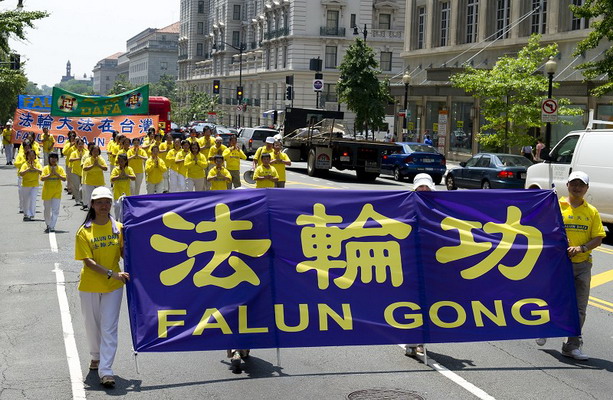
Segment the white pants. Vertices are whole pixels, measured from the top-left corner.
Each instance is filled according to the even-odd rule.
[[[210,182],[205,178],[207,178],[210,171],[213,167],[212,168],[211,164],[207,164],[209,165],[205,168],[205,176],[203,186],[203,188],[199,190],[202,190],[209,191],[211,188],[211,182]],[[198,192],[198,189],[196,189],[197,190]]]
[[[22,182],[22,177],[18,175],[17,180],[18,191],[19,201],[19,211],[21,212],[25,212],[25,207],[23,199]]]
[[[83,183],[81,191],[82,189],[83,204],[89,207],[91,202],[91,198],[93,190],[100,186],[97,186],[84,184]]]
[[[170,190],[170,182],[169,184],[170,176],[170,171],[168,170],[166,171],[165,171],[163,175],[163,179],[162,183],[163,183],[162,191],[169,192]]]
[[[187,190],[188,191],[201,191],[205,190],[205,185],[206,179],[204,178],[187,178],[186,184]]]
[[[144,173],[135,173],[136,179],[136,180],[131,182],[132,187],[131,193],[132,191],[131,195],[139,195],[142,184],[144,177]]]
[[[72,180],[71,176],[73,175],[72,171],[70,167],[66,166],[66,170],[65,168],[67,178],[66,183],[66,188],[67,188],[69,193],[73,194],[72,181]]]
[[[116,220],[120,222],[123,222],[123,196],[121,196],[121,197],[114,201],[113,206],[114,204],[114,215]]]
[[[59,198],[53,198],[49,200],[44,200],[44,216],[46,224],[50,229],[54,229],[59,215],[61,199]]]
[[[70,179],[72,190],[72,194],[74,197],[76,202],[78,203],[82,203],[81,184],[81,176],[77,175],[78,174],[71,173],[70,175]],[[89,206],[89,204],[84,204]]]
[[[12,162],[13,158],[13,145],[11,144],[7,144],[9,145],[4,145],[4,149],[6,157],[7,163],[10,162]]]
[[[153,183],[147,182],[146,189],[147,187],[147,194],[162,193],[164,184],[164,183],[163,179],[161,182],[155,184]]]
[[[43,152],[43,165],[49,165],[49,154],[51,153]]]
[[[118,322],[123,292],[123,287],[112,292],[106,293],[93,293],[80,291],[81,308],[84,320],[86,333],[90,354],[92,360],[100,360],[98,371],[100,377],[107,375],[113,375],[112,366],[116,353],[118,341]]]
[[[32,187],[26,187],[22,186],[21,190],[23,195],[23,207],[24,215],[30,217],[34,217],[36,210],[36,204],[39,188],[38,186]]]
[[[172,169],[168,171],[169,178],[169,182],[168,191],[171,192],[179,192],[178,187],[177,189],[178,183],[178,176],[177,178],[178,173]]]

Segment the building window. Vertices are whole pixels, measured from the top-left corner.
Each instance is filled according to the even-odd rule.
[[[381,52],[380,55],[380,67],[382,71],[391,71],[392,69],[392,52]]]
[[[336,90],[336,84],[325,83],[324,86],[324,101],[331,102],[337,102],[338,98]]]
[[[288,54],[288,46],[284,46],[283,51],[283,68],[287,68]]]
[[[417,41],[416,45],[417,49],[423,49],[424,47],[425,34],[426,12],[426,7],[419,7],[417,10]]]
[[[390,14],[384,13],[386,14],[379,14],[379,29],[381,29],[390,30],[391,28],[391,14]]]
[[[510,0],[497,0],[496,17],[496,37],[497,39],[509,37],[509,32],[510,8]]]
[[[106,76],[106,81],[109,81],[110,80],[110,76]]]
[[[350,28],[352,28],[353,29],[356,25],[356,14],[351,14],[350,17]]]
[[[270,48],[266,50],[266,69],[268,70],[270,69],[271,61],[271,50]]]
[[[441,8],[440,15],[440,37],[439,46],[447,46],[449,43],[449,37],[450,31],[449,27],[450,21],[450,2],[443,2],[439,4]]]
[[[466,43],[477,43],[478,26],[478,0],[467,0],[466,21]]]
[[[571,10],[571,30],[576,30],[587,29],[589,26],[589,20],[586,18],[579,18],[574,15]],[[572,0],[572,4],[576,6],[581,6],[584,4],[584,0]]]
[[[240,45],[240,31],[233,31],[232,34],[232,44],[233,46],[238,48]]]
[[[204,1],[198,1],[198,13],[200,14],[204,14]]]
[[[168,63],[166,62],[160,62],[160,70],[162,70],[163,71],[168,69]]]
[[[337,29],[339,25],[339,12],[336,10],[328,10],[327,12],[326,27],[330,29]]]
[[[241,20],[241,5],[233,5],[233,20]]]
[[[335,46],[326,46],[325,51],[325,68],[336,68],[337,66],[337,47]]]
[[[547,0],[532,0],[532,9],[533,13],[531,19],[531,33],[537,33],[544,34],[546,30]]]
[[[275,48],[274,53],[274,69],[278,69],[279,50],[279,48]]]
[[[204,52],[203,49],[203,43],[197,43],[196,54],[198,57],[202,57]]]
[[[204,34],[204,22],[198,22],[197,25],[197,34],[201,34],[200,35]]]

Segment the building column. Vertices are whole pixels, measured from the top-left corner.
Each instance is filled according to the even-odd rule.
[[[449,33],[450,31],[449,37],[449,41],[448,45],[453,46],[457,45],[458,41],[458,34],[460,34],[458,27],[460,23],[459,19],[462,13],[460,12],[459,5],[459,0],[450,0],[450,10]]]
[[[509,25],[513,25],[515,21],[517,21],[522,17],[521,10],[521,3],[523,2],[517,1],[511,2],[510,12]],[[524,26],[526,22],[530,22],[529,18],[522,23],[518,24],[511,29],[509,33],[509,38],[518,38],[520,35],[520,29]]]
[[[547,26],[546,33],[553,34],[558,32],[559,30],[560,1],[548,1],[547,4],[547,23],[546,21]]]
[[[414,34],[415,30],[413,26],[413,21],[414,15],[413,17],[415,6],[415,0],[407,0],[406,4],[404,30],[404,52],[409,52],[413,45]],[[409,27],[409,29],[405,28]]]
[[[488,35],[488,30],[487,28],[488,24],[488,20],[487,16],[490,11],[488,7],[488,0],[480,0],[478,6],[479,6],[478,13],[478,23],[477,42],[483,42]]]
[[[426,18],[427,22],[425,26],[424,39],[424,48],[429,49],[433,47],[433,40],[436,36],[434,31],[435,27],[435,6],[434,1],[428,1],[426,4]]]

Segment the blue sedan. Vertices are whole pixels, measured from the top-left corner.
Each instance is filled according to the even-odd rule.
[[[446,170],[446,161],[444,156],[437,152],[435,148],[427,144],[412,142],[396,142],[397,146],[395,150],[384,153],[381,164],[381,174],[392,175],[396,181],[402,181],[405,177],[412,181],[415,176],[420,173],[426,173],[430,175],[435,183],[442,183],[443,176]]]
[[[495,153],[479,153],[465,162],[460,163],[460,167],[452,169],[448,172],[446,179],[446,185],[448,190],[454,190],[458,188],[505,189],[523,189],[525,184],[527,168],[532,165],[532,162],[523,156],[518,155]]]

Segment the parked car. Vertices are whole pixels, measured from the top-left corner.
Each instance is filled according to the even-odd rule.
[[[441,154],[432,146],[423,143],[411,142],[396,142],[396,149],[387,151],[383,155],[381,165],[381,174],[392,175],[396,181],[401,181],[407,177],[411,182],[415,176],[420,173],[426,173],[430,175],[435,183],[442,183],[443,176],[446,170],[446,162],[445,157]]]
[[[215,136],[221,137],[224,145],[228,146],[229,144],[230,138],[234,135],[238,137],[238,132],[236,129],[223,126],[219,125],[215,125]]]
[[[266,128],[241,128],[239,132],[238,140],[238,144],[243,151],[248,157],[252,155],[256,152],[259,147],[264,146],[265,139],[270,136],[274,136],[278,134],[277,130]]]
[[[519,155],[496,153],[480,153],[470,158],[468,161],[460,163],[460,167],[452,169],[447,173],[446,180],[446,185],[448,190],[454,190],[458,188],[505,189],[522,189],[525,183],[527,170],[533,163],[523,156]]]

